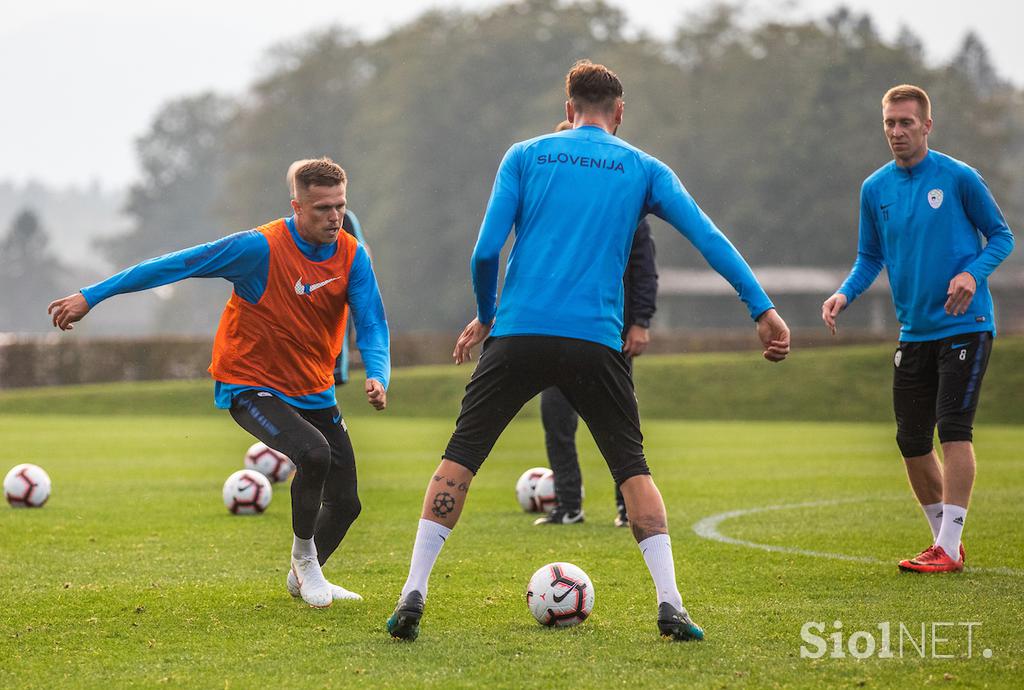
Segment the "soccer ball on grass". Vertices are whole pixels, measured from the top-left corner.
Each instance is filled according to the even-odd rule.
[[[33,507],[37,508],[43,506],[49,498],[51,491],[51,480],[47,473],[40,467],[33,464],[25,463],[14,466],[6,475],[3,484],[5,497],[8,503],[14,508]]]
[[[535,494],[538,482],[547,473],[551,473],[551,470],[545,467],[535,467],[527,470],[521,475],[516,484],[516,497],[518,502],[524,511],[529,512],[543,512],[540,504],[536,501]]]
[[[594,588],[590,579],[583,570],[570,563],[557,562],[548,564],[537,570],[531,578],[526,593],[526,598],[529,609],[538,622],[545,626],[562,627],[574,626],[584,621],[592,612],[594,604]]]
[[[269,447],[262,442],[256,442],[247,451],[244,458],[244,468],[257,471],[264,475],[273,483],[285,482],[296,468],[287,456]]]
[[[239,515],[258,514],[263,513],[271,501],[272,491],[270,481],[262,474],[253,470],[238,470],[230,475],[223,485],[223,498],[225,506],[233,514]]]
[[[555,477],[553,471],[549,469],[545,471],[537,481],[534,491],[533,499],[538,512],[546,513],[551,511],[557,505],[557,495],[555,489]]]

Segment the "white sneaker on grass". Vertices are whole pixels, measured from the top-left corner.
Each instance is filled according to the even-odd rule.
[[[312,607],[319,608],[330,607],[334,599],[330,583],[324,577],[316,556],[292,559],[289,580],[289,586],[291,577],[295,578],[296,589],[303,600]],[[289,587],[290,593],[293,589]]]
[[[332,583],[328,583],[332,592],[333,600],[360,600],[364,599],[357,593],[348,590],[338,585]],[[293,571],[289,570],[286,583],[287,589],[290,595],[295,598],[299,598],[301,595],[298,581]]]

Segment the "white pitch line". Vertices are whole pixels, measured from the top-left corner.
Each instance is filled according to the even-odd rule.
[[[717,514],[701,519],[693,525],[692,529],[700,537],[714,541],[757,549],[770,552],[789,553],[806,556],[877,565],[892,565],[891,561],[883,560],[876,558],[811,550],[795,547],[764,544],[730,537],[722,533],[719,528],[722,523],[731,519],[771,511],[798,509],[866,502],[870,500],[877,500],[877,497],[819,501],[791,504],[774,505],[729,511]],[[976,573],[990,573],[1017,576],[1024,576],[1024,571],[1003,567],[967,567],[966,571]]]

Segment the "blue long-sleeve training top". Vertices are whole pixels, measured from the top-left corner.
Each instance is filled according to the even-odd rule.
[[[349,342],[348,331],[342,341],[342,349],[335,362],[334,377],[336,385],[347,383],[349,376]],[[369,248],[357,216],[350,209],[346,208],[342,224],[342,229],[354,237],[367,253],[369,256]],[[351,328],[351,322],[347,330]]]
[[[651,212],[671,224],[699,250],[710,265],[733,285],[754,319],[773,306],[742,256],[697,205],[669,166],[598,127],[584,126],[514,144],[505,155],[499,168],[471,262],[478,320],[488,325],[496,317],[492,335],[549,335],[583,339],[621,350],[623,323],[623,276],[635,230],[641,217]],[[500,307],[496,298],[500,251],[514,225],[516,238],[509,256]]]
[[[887,270],[893,301],[901,329],[901,341],[932,341],[963,333],[986,331],[995,333],[994,311],[987,278],[1014,248],[1014,237],[979,171],[962,162],[937,151],[929,151],[921,162],[907,169],[890,162],[867,178],[861,188],[858,253],[852,271],[839,290],[851,303],[870,286],[884,266]],[[963,271],[973,275],[978,288],[965,314],[954,316],[945,312],[949,282]],[[984,248],[980,236],[987,238]]]
[[[266,238],[256,230],[247,230],[211,242],[143,261],[81,291],[91,308],[113,295],[145,290],[192,277],[219,277],[230,281],[239,297],[253,304],[260,301],[268,280],[270,249]],[[378,380],[387,388],[390,377],[390,337],[382,300],[369,256],[360,243],[350,269],[347,297],[356,331],[356,341],[366,367],[366,377]],[[305,396],[289,396],[270,388],[264,388],[297,407],[315,410],[336,405],[335,388],[331,386],[323,391]],[[294,216],[285,220],[292,238],[304,256],[312,261],[325,261],[336,251],[336,243],[321,245],[305,241],[296,232]],[[217,407],[229,408],[233,395],[254,388],[217,381],[214,401]]]

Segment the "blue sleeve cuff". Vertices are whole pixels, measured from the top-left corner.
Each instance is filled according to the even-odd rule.
[[[85,287],[79,291],[85,299],[90,309],[100,302],[101,300],[95,293],[94,289],[91,287]]]
[[[359,350],[364,363],[366,376],[367,379],[377,379],[384,387],[386,391],[389,388],[391,369],[389,350],[384,348],[367,348]]]
[[[360,245],[351,267],[348,298],[356,333],[356,342],[364,363],[367,378],[375,378],[388,388],[390,376],[390,335],[383,304],[370,259],[364,247]]]

